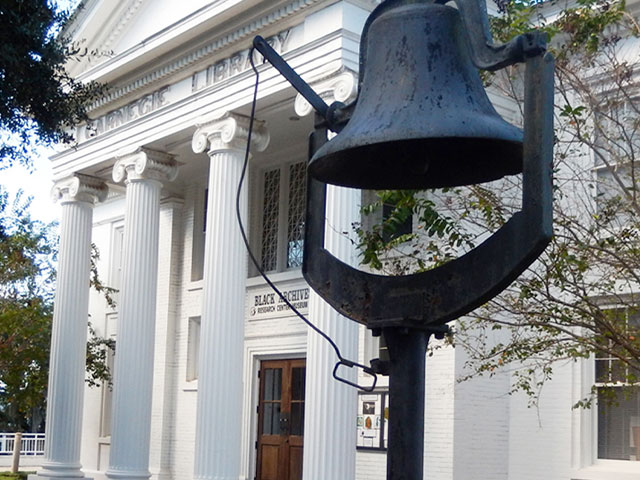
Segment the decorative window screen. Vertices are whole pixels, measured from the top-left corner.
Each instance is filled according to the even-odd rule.
[[[306,166],[305,162],[301,162],[289,166],[289,195],[287,237],[287,268],[293,268],[300,267],[302,263],[306,202]]]
[[[277,261],[279,218],[280,190],[280,169],[278,168],[265,172],[264,177],[263,210],[262,246],[262,266],[265,271],[274,271],[277,267]]]
[[[262,223],[260,245],[262,267],[266,271],[280,271],[300,267],[302,263],[302,258],[304,235],[304,224],[306,208],[306,162],[299,162],[266,170],[262,178]]]

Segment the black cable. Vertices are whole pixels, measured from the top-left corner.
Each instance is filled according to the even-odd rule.
[[[377,376],[370,368],[353,361],[344,358],[341,354],[339,347],[328,335],[315,325],[299,311],[298,311],[286,297],[268,277],[260,264],[252,252],[243,224],[240,209],[240,199],[242,187],[246,174],[249,159],[251,139],[255,115],[259,82],[259,73],[254,63],[253,54],[255,49],[252,47],[249,53],[249,60],[256,77],[249,123],[247,135],[247,142],[244,161],[238,186],[236,198],[236,215],[242,238],[249,256],[259,273],[270,287],[274,290],[287,306],[304,322],[313,330],[324,338],[331,346],[334,350],[339,360],[334,367],[333,376],[338,380],[364,390],[371,391],[375,387],[377,380]],[[366,373],[374,377],[373,385],[369,387],[363,387],[337,376],[336,372],[340,365],[344,365],[348,367],[359,366],[363,368]]]

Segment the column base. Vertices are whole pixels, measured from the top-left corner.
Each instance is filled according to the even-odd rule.
[[[61,469],[58,471],[54,470],[49,467],[45,467],[37,473],[28,475],[28,480],[76,480],[80,479],[87,480],[93,480],[93,478],[85,476],[83,472],[78,470],[68,469]]]
[[[93,477],[88,477],[83,475],[79,476],[53,475],[40,472],[35,474],[28,474],[28,480],[76,480],[80,478],[84,480],[93,480]]]
[[[74,464],[50,462],[46,462],[42,465],[42,469],[38,473],[29,475],[29,480],[44,480],[48,479],[57,480],[77,480],[81,478],[87,480],[94,480],[87,478],[81,469],[82,467],[80,463]]]
[[[131,479],[134,480],[146,480],[150,478],[152,474],[148,471],[135,471],[117,470],[109,469],[104,473],[108,479],[117,480]]]

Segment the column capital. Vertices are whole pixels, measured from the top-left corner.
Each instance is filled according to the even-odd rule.
[[[330,106],[335,100],[346,104],[355,99],[357,94],[358,79],[356,74],[350,70],[342,70],[336,74],[316,81],[310,84],[316,93]],[[302,95],[298,94],[295,99],[294,108],[296,114],[301,117],[308,115],[314,110],[306,99]]]
[[[76,173],[71,176],[58,181],[54,185],[51,191],[51,196],[54,202],[59,201],[63,204],[69,202],[83,202],[93,204],[97,201],[104,201],[108,193],[108,187],[101,179],[83,174]]]
[[[197,129],[193,135],[192,144],[193,151],[196,153],[202,153],[208,148],[208,154],[211,155],[220,151],[229,150],[239,150],[244,151],[246,147],[250,118],[246,116],[229,112],[225,112],[217,115],[211,119],[197,124]],[[254,120],[252,136],[252,147],[254,147],[259,151],[265,150],[268,145],[270,137],[263,121]]]
[[[177,177],[178,171],[178,163],[173,155],[143,147],[139,147],[133,151],[120,153],[116,157],[116,162],[113,168],[112,178],[116,183],[120,183],[124,181],[139,180],[173,181]]]

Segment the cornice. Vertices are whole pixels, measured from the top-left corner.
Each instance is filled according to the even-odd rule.
[[[81,171],[87,167],[113,157],[115,153],[113,146],[123,142],[122,137],[124,131],[138,131],[142,125],[155,125],[160,117],[167,118],[183,118],[188,110],[189,123],[192,127],[203,123],[202,119],[201,105],[204,99],[216,99],[214,108],[205,107],[205,111],[218,112],[238,109],[247,103],[228,102],[224,99],[229,98],[228,83],[222,82],[171,103],[161,109],[154,111],[143,117],[133,120],[124,127],[117,128],[106,132],[101,135],[84,141],[75,148],[67,148],[51,156],[56,170],[55,175],[59,175],[58,171]],[[304,58],[308,54],[317,50],[320,46],[332,43],[335,39],[355,35],[350,32],[342,30],[336,30],[292,50],[289,60],[296,63],[298,58]],[[342,62],[334,68],[327,68],[335,64],[319,64],[314,61],[314,68],[310,71],[305,73],[305,78],[313,83],[322,79],[328,78],[342,71]],[[232,85],[244,85],[246,79],[253,76],[253,72],[246,71],[233,78]],[[146,136],[144,141],[133,141],[131,146],[145,144],[160,137],[154,136],[150,139]],[[280,88],[290,88],[283,78],[279,82]],[[237,91],[233,90],[231,97],[235,98]],[[189,105],[199,105],[196,111]],[[174,150],[174,146],[163,148],[167,150]],[[110,175],[105,172],[99,171],[99,175]],[[180,128],[186,128],[187,124],[181,124]],[[258,69],[268,68],[265,64]],[[356,63],[352,64],[351,68],[357,67]],[[250,102],[250,97],[246,97],[246,102]],[[222,96],[221,91],[227,92]],[[176,117],[175,112],[180,112]],[[164,133],[156,135],[164,136]],[[322,73],[313,74],[317,71]],[[287,101],[292,102],[290,97]]]
[[[107,38],[101,41],[103,50],[108,51],[120,36],[130,21],[141,7],[145,0],[131,0],[129,3],[121,13],[116,21],[114,26],[109,30]]]
[[[170,61],[161,64],[152,70],[140,75],[113,89],[104,97],[93,104],[89,110],[95,110],[157,83],[193,66],[198,62],[215,54],[219,51],[253,36],[266,27],[292,16],[303,10],[323,1],[324,0],[293,0],[259,16],[208,43],[201,45]],[[98,69],[109,63],[115,63],[122,60],[122,55],[104,62]]]
[[[70,21],[65,26],[61,33],[62,36],[67,37],[73,37],[81,27],[82,25],[88,18],[95,7],[99,2],[99,0],[82,0],[73,12]]]

